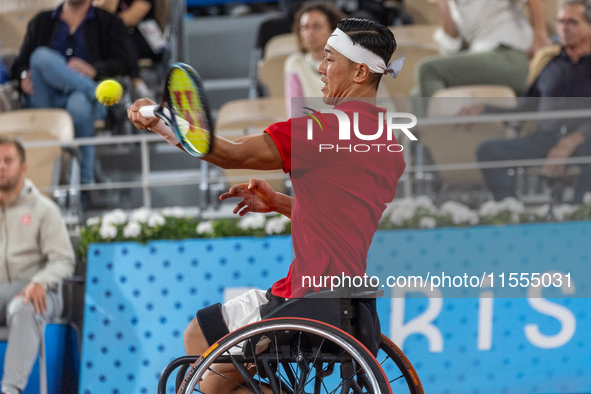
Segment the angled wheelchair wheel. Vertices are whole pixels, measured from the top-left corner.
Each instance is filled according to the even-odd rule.
[[[313,320],[294,318],[279,318],[266,320],[246,326],[229,334],[208,349],[189,371],[179,389],[178,394],[189,394],[195,391],[207,394],[226,393],[238,387],[257,394],[269,393],[278,394],[334,394],[366,393],[383,394],[391,394],[391,386],[375,357],[357,340],[338,328]],[[386,351],[391,353],[390,348],[386,345]]]
[[[423,388],[417,373],[411,363],[398,346],[382,333],[380,343],[380,350],[377,356],[377,359],[387,377],[392,393],[403,393],[408,392],[412,394],[424,394]]]

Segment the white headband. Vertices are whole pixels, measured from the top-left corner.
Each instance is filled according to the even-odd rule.
[[[388,74],[395,78],[397,77],[401,70],[405,58],[403,57],[392,62],[387,66],[382,58],[374,53],[353,42],[349,36],[337,27],[326,43],[353,62],[366,64],[372,72],[382,74]]]

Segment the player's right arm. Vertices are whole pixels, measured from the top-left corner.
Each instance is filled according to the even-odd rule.
[[[212,151],[206,156],[202,158],[204,160],[225,169],[245,169],[268,170],[284,169],[284,164],[281,155],[271,136],[266,133],[246,136],[234,141],[230,141],[220,136],[215,136]],[[140,107],[146,105],[155,105],[150,99],[140,99],[133,104],[128,110],[128,116],[130,120],[138,129],[149,129],[161,135],[165,140],[171,144],[182,148],[172,129],[165,125],[161,119],[153,118],[144,118],[139,111]]]
[[[262,133],[243,137],[234,141],[230,141],[222,137],[216,136],[213,146],[213,150],[206,156],[203,159],[224,169],[243,169],[270,170],[283,169],[283,161],[278,149],[270,135],[266,133]]]

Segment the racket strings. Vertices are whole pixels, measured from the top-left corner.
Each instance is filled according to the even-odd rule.
[[[172,106],[176,117],[176,121],[180,134],[184,140],[202,154],[208,153],[211,145],[209,125],[198,89],[193,81],[191,76],[184,70],[178,68],[173,70],[169,79],[168,86]]]

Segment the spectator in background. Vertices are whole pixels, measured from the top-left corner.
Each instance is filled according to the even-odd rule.
[[[321,87],[324,85],[317,70],[324,57],[324,48],[329,37],[336,28],[338,22],[347,16],[332,3],[325,1],[305,2],[296,15],[293,27],[293,31],[297,36],[300,51],[289,56],[285,63],[285,96],[289,114],[290,112],[290,102],[292,97],[322,97]]]
[[[437,5],[441,13],[442,25],[433,36],[444,55],[424,60],[417,68],[415,88],[411,94],[418,97],[429,97],[438,90],[456,86],[479,84],[506,85],[510,87],[518,94],[524,92],[528,69],[529,57],[549,42],[546,26],[544,2],[540,0],[428,0]],[[531,16],[531,26],[523,10],[526,2]]]
[[[141,22],[149,21],[150,20],[155,21],[154,4],[155,0],[93,0],[93,5],[104,9],[112,13],[116,13],[127,27],[127,31],[134,50],[138,58],[149,58],[155,61],[159,61],[162,57],[162,53],[155,53],[138,28]]]
[[[149,21],[155,22],[154,4],[154,0],[93,0],[93,5],[104,9],[114,14],[117,14],[127,28],[127,31],[136,59],[150,59],[155,62],[161,61],[164,53],[164,48],[154,51],[142,33],[139,29],[139,24]],[[140,76],[139,68],[136,61],[131,66],[132,68],[131,73],[136,96],[140,97],[153,96],[153,93],[149,91],[147,86]]]
[[[129,74],[132,54],[124,26],[120,19],[107,12],[91,5],[91,0],[66,0],[63,4],[52,11],[44,11],[35,16],[29,24],[25,38],[19,54],[12,67],[12,76],[20,82],[27,106],[34,108],[66,108],[71,115],[74,123],[76,137],[91,137],[95,135],[94,121],[106,117],[106,108],[97,102],[95,98],[96,80]],[[81,146],[81,183],[93,183],[94,146]]]
[[[73,274],[75,262],[74,253],[66,228],[57,205],[41,194],[31,181],[24,178],[27,167],[24,148],[16,141],[0,138],[0,202],[3,224],[0,231],[1,265],[6,268],[0,270],[0,325],[8,325],[9,331],[1,388],[3,394],[20,394],[26,385],[38,353],[41,337],[47,322],[60,316],[62,303],[59,282]]]
[[[290,27],[294,24],[296,12],[303,6],[304,0],[278,0],[279,8],[283,15],[263,21],[259,27],[255,47],[261,51],[261,55],[264,55],[264,48],[271,38],[277,35],[290,33]],[[344,12],[349,17],[372,20],[387,26],[391,8],[384,7],[385,0],[333,0],[328,1]]]
[[[544,112],[563,109],[589,109],[589,101],[580,98],[591,98],[591,0],[562,0],[558,11],[557,29],[561,45],[543,49],[532,63],[541,62],[545,65],[519,104],[517,109],[509,110],[478,105],[464,109],[461,115],[476,115],[484,112],[493,113],[500,113],[518,110],[527,112],[534,111]],[[563,159],[573,156],[591,156],[591,121],[587,119],[574,118],[570,119],[551,119],[538,121],[536,133],[524,138],[486,141],[478,147],[477,156],[479,161],[517,160],[522,159]],[[497,201],[509,196],[515,196],[515,179],[507,173],[507,168],[493,168],[482,170],[487,185]],[[584,194],[591,190],[591,164],[579,164],[581,170],[575,190],[573,203],[582,203]],[[566,164],[545,164],[541,172],[548,177],[561,177],[564,173]]]

